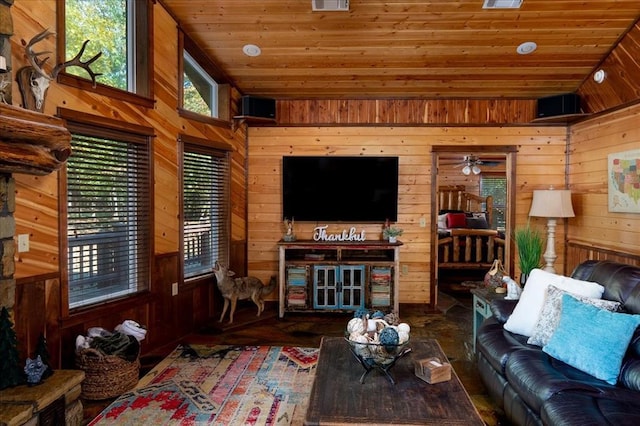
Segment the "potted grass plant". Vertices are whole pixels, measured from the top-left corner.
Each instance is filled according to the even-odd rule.
[[[543,250],[543,238],[541,234],[538,230],[531,228],[528,223],[526,227],[516,228],[514,232],[514,239],[518,252],[519,263],[521,272],[520,283],[524,287],[527,278],[532,270],[541,266],[541,258]]]

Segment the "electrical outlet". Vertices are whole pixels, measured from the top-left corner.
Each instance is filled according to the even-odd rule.
[[[423,228],[426,227],[426,219],[425,217],[421,217],[419,222],[419,226]]]
[[[178,283],[176,282],[174,283],[172,283],[172,296],[176,296],[178,293]]]
[[[28,252],[29,250],[29,234],[19,234],[18,237],[18,252]]]
[[[402,270],[402,274],[404,275],[408,274],[408,265],[402,265],[401,270]]]

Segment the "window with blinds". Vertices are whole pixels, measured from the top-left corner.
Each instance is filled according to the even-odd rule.
[[[70,124],[73,154],[67,162],[67,195],[68,287],[70,308],[85,306],[141,292],[148,289],[150,278],[151,205],[150,201],[151,191],[149,142],[147,137],[112,130],[98,131]],[[84,131],[93,135],[88,137]]]
[[[184,278],[190,278],[205,274],[212,273],[214,262],[218,260],[227,265],[229,256],[229,233],[228,228],[230,212],[229,205],[229,163],[226,151],[218,151],[195,145],[185,144],[183,156],[183,188],[183,234]]]
[[[480,184],[481,196],[485,197],[490,195],[493,196],[492,229],[505,230],[506,228],[506,215],[507,185],[507,178],[503,175],[492,175],[488,173],[482,173]]]

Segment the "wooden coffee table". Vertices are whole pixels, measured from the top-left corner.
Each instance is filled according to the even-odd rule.
[[[446,362],[446,358],[436,340],[430,339],[410,342],[411,352],[398,360],[396,364],[389,372],[397,382],[394,386],[380,371],[372,371],[363,383],[359,382],[364,370],[349,349],[349,344],[342,338],[324,337],[322,340],[316,374],[310,396],[304,424],[308,426],[317,425],[351,425],[355,424],[378,425],[485,425],[454,370],[451,374],[451,380],[431,385],[415,376],[413,360],[435,356]]]

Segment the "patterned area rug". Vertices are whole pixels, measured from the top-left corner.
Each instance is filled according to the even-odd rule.
[[[120,396],[88,425],[257,425],[298,425],[303,423],[309,395],[313,381],[319,350],[314,348],[263,346],[223,346],[184,345],[177,348],[146,375],[142,378],[135,389]]]

